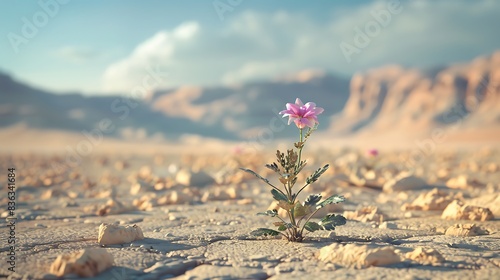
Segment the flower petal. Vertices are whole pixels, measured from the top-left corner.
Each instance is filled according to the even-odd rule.
[[[289,103],[288,104],[287,102],[286,107],[288,110],[289,111],[293,114],[299,114],[300,112],[300,107],[295,104]]]
[[[303,102],[298,98],[296,98],[295,104],[301,107],[304,106]]]

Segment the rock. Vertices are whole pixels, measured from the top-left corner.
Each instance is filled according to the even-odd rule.
[[[401,209],[404,211],[411,210],[425,211],[444,210],[448,204],[452,202],[455,198],[459,198],[461,196],[454,196],[443,191],[441,191],[436,188],[429,192],[421,194],[410,204],[404,204]]]
[[[150,185],[141,180],[136,181],[131,187],[130,192],[131,195],[135,195],[141,192],[153,191],[153,187]]]
[[[397,229],[397,225],[393,223],[388,222],[384,222],[379,225],[380,230],[381,229]]]
[[[366,245],[349,244],[343,245],[336,243],[320,248],[318,259],[322,261],[357,268],[364,268],[372,266],[383,266],[401,262],[401,258],[396,254],[393,248],[389,246],[377,248],[370,248]]]
[[[59,255],[57,258],[52,264],[50,268],[50,272],[60,277],[70,274],[75,274],[81,277],[94,277],[105,270],[109,268],[113,265],[113,258],[105,249],[99,248],[89,248],[67,255]]]
[[[215,180],[209,175],[203,171],[199,171],[197,172],[191,170],[183,169],[176,173],[176,181],[179,183],[187,186],[204,187],[215,183]]]
[[[464,237],[469,236],[486,235],[490,233],[488,231],[476,226],[475,224],[456,224],[446,229],[445,234],[445,235],[454,236],[460,236]]]
[[[151,177],[152,173],[152,170],[150,166],[142,166],[139,170],[138,176],[143,179],[147,179]]]
[[[464,189],[468,187],[479,187],[483,185],[479,181],[472,179],[469,178],[465,175],[460,175],[457,177],[451,178],[446,182],[446,186],[450,188],[459,189]]]
[[[465,203],[455,200],[449,204],[445,209],[442,214],[441,218],[449,220],[471,220],[484,221],[493,219],[494,217],[491,211],[487,208],[477,206],[467,205],[463,204]]]
[[[395,192],[411,190],[420,189],[427,186],[427,183],[422,179],[412,175],[407,175],[403,173],[392,179],[387,181],[384,185],[383,187],[383,191],[388,193]]]
[[[202,202],[205,202],[217,200],[224,200],[237,199],[241,198],[241,196],[235,187],[217,187],[217,188],[205,192],[201,199]]]
[[[136,225],[130,226],[123,226],[107,224],[102,224],[99,226],[98,243],[101,245],[107,245],[118,244],[129,243],[136,240],[140,240],[145,239],[141,228]]]
[[[355,167],[353,171],[350,173],[349,177],[349,181],[356,185],[357,186],[363,186],[367,183],[365,178],[358,167]]]
[[[413,260],[419,263],[426,265],[434,265],[439,264],[444,262],[445,260],[443,257],[437,250],[433,249],[425,249],[422,247],[418,247],[413,251],[408,253],[404,256],[408,259]]]
[[[450,178],[446,183],[446,186],[450,188],[457,188],[462,189],[467,188],[467,178],[465,175],[461,175],[459,176],[454,178]]]
[[[478,197],[473,199],[467,200],[467,203],[471,205],[480,205],[483,207],[488,208],[492,212],[495,217],[500,217],[500,193],[495,193],[497,194],[490,194]]]
[[[100,216],[111,215],[120,214],[130,210],[130,208],[129,207],[125,207],[122,203],[114,199],[109,199],[105,205],[99,209],[97,210],[96,214]]]
[[[189,189],[183,189],[185,190],[181,192],[179,191],[172,191],[169,193],[159,198],[158,199],[156,203],[157,205],[178,204],[183,204],[188,203],[192,201],[194,197],[193,193],[191,193]]]
[[[371,222],[369,221],[383,222],[385,218],[383,214],[378,212],[378,208],[373,206],[365,206],[367,207],[362,207],[361,209],[354,211],[344,211],[343,215],[346,219],[351,220],[355,220],[363,222]]]

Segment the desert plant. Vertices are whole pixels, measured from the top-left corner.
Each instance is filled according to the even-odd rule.
[[[346,199],[340,195],[333,195],[321,201],[322,197],[319,193],[310,195],[301,203],[298,199],[298,195],[308,186],[317,181],[322,174],[329,168],[328,164],[318,169],[309,176],[302,187],[298,191],[294,191],[294,187],[297,182],[298,174],[302,172],[307,163],[306,160],[302,160],[302,152],[307,140],[317,128],[318,122],[317,116],[323,112],[323,108],[317,107],[314,102],[309,102],[304,105],[301,100],[297,97],[295,104],[289,103],[285,104],[287,109],[280,112],[285,117],[289,117],[288,124],[295,123],[299,130],[300,134],[298,142],[294,143],[294,149],[290,149],[283,153],[278,150],[276,155],[277,161],[270,164],[264,165],[269,169],[275,172],[279,177],[279,181],[284,187],[279,188],[266,179],[250,169],[240,168],[244,171],[253,174],[271,187],[271,194],[276,201],[278,206],[286,211],[288,220],[287,221],[278,215],[278,211],[275,209],[259,213],[256,215],[264,215],[277,218],[280,221],[274,223],[278,230],[260,228],[251,232],[253,235],[262,236],[276,236],[281,234],[290,241],[297,242],[301,242],[308,232],[313,232],[319,230],[334,230],[336,226],[344,225],[347,221],[342,215],[328,214],[318,222],[311,221],[312,216],[322,208],[329,204],[342,202]],[[307,127],[307,131],[303,130]]]

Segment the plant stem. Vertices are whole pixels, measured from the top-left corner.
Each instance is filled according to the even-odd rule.
[[[319,208],[317,209],[308,217],[303,226],[301,230],[300,231],[301,236],[303,231],[305,227],[305,226],[310,219],[316,214],[316,212],[320,210],[322,208]]]
[[[298,161],[297,164],[296,169],[297,171],[300,164],[301,160],[301,155],[303,147],[302,143],[303,139],[303,129],[300,129],[300,134],[299,143],[301,143],[301,145],[299,149]]]
[[[276,216],[278,218],[283,222],[286,227],[287,222],[280,217],[278,216],[280,215]],[[292,233],[291,229],[287,227],[287,231],[291,236],[292,234]],[[289,239],[288,235],[287,237],[286,235],[287,239]]]

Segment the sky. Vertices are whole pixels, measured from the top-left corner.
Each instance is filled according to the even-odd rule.
[[[137,86],[145,83],[145,76],[154,77],[148,84],[157,88],[167,88],[188,85],[210,86],[223,85],[236,85],[255,80],[267,80],[307,69],[317,69],[347,77],[355,73],[389,64],[400,64],[406,67],[426,68],[470,60],[481,55],[487,55],[500,48],[500,38],[498,31],[500,24],[500,1],[333,1],[237,0],[183,1],[79,0],[48,0],[32,1],[8,0],[0,2],[0,71],[33,86],[61,94],[79,92],[90,95],[105,94],[127,94]]]

